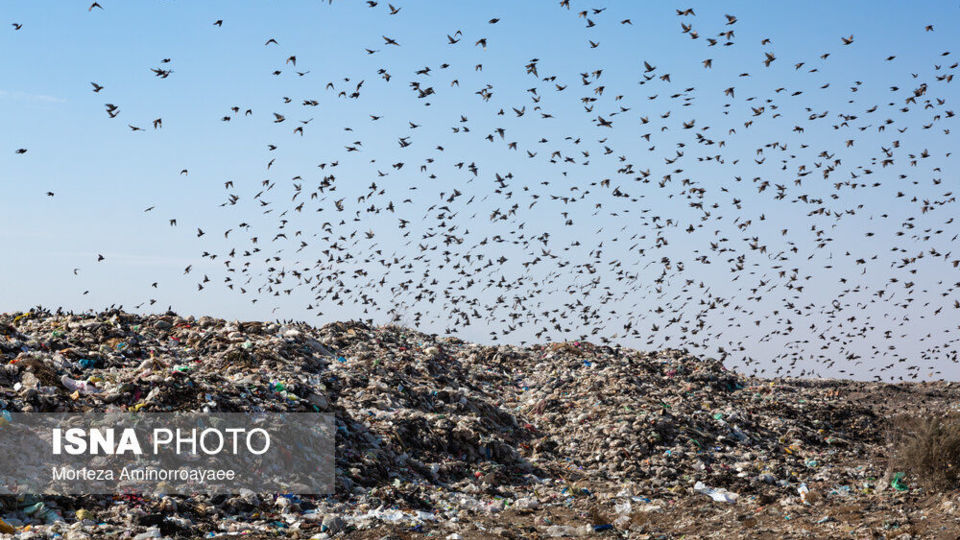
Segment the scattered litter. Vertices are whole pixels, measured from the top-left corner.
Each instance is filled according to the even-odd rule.
[[[694,487],[694,491],[707,495],[716,502],[730,503],[731,504],[736,503],[739,495],[722,488],[716,489],[708,487],[701,482],[697,482]]]
[[[371,326],[358,322],[333,323],[317,328],[306,325],[179,316],[173,313],[143,316],[120,312],[60,314],[37,310],[29,315],[0,313],[0,429],[12,420],[11,411],[285,411],[334,413],[337,423],[336,492],[328,497],[246,493],[224,497],[199,496],[183,499],[137,497],[27,498],[10,505],[0,498],[0,531],[27,527],[39,535],[51,534],[66,521],[92,537],[128,530],[131,537],[175,536],[221,538],[289,535],[295,528],[303,538],[336,536],[386,525],[424,533],[458,523],[438,536],[467,533],[458,528],[481,517],[495,520],[506,510],[535,514],[551,508],[605,504],[609,523],[567,525],[540,521],[542,534],[553,537],[594,535],[608,530],[628,531],[637,514],[668,511],[686,486],[723,504],[768,504],[797,496],[808,503],[813,495],[806,482],[837,486],[825,496],[851,498],[869,494],[881,471],[857,465],[839,466],[835,453],[847,448],[856,455],[883,439],[876,412],[856,402],[837,403],[814,381],[761,381],[727,370],[719,361],[697,358],[677,349],[648,353],[578,341],[529,346],[483,346],[394,326]],[[895,490],[906,491],[902,474],[889,481]]]

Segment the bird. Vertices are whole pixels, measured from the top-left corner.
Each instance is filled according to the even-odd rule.
[[[105,93],[108,119],[117,118],[121,104],[131,132],[153,117],[154,132],[127,139],[125,130],[102,131],[94,122],[89,139],[76,141],[151,158],[133,166],[152,167],[170,154],[171,143],[205,151],[209,166],[181,182],[146,173],[150,188],[180,199],[193,222],[180,229],[175,217],[164,232],[194,250],[181,278],[192,294],[231,294],[270,309],[305,310],[327,323],[332,309],[389,321],[397,312],[407,312],[410,326],[484,338],[485,343],[581,339],[614,355],[618,342],[653,349],[681,347],[730,365],[782,377],[819,372],[836,377],[838,367],[868,376],[901,373],[888,364],[946,363],[956,358],[956,330],[951,317],[960,308],[960,285],[948,272],[960,268],[955,239],[960,238],[949,177],[955,119],[949,85],[958,67],[952,53],[914,38],[909,60],[887,39],[890,50],[820,50],[780,22],[697,15],[692,8],[643,11],[644,22],[674,29],[660,36],[659,46],[671,54],[647,53],[646,58],[598,51],[601,38],[559,31],[534,59],[519,36],[508,31],[516,12],[428,14],[407,10],[401,29],[380,29],[402,10],[370,0],[360,14],[369,25],[351,25],[360,45],[337,52],[345,62],[299,72],[286,32],[265,40],[266,57],[206,71],[165,58],[156,66],[113,67],[136,80],[147,72],[166,81],[157,100],[110,79],[105,87],[91,81],[94,93]],[[584,22],[586,31],[604,36],[605,51],[615,44],[617,30],[632,32],[632,7],[611,19],[602,6],[572,9],[569,0],[560,0],[557,21]],[[16,176],[36,165],[57,139],[16,162]],[[260,36],[220,34],[234,48],[259,47]],[[36,109],[90,106],[84,99],[62,104],[36,99]],[[157,199],[132,226],[149,231]],[[242,85],[233,91],[209,98],[206,85]],[[904,25],[904,40],[934,28]],[[770,38],[785,35],[793,43],[789,55]],[[476,48],[509,49],[518,54],[489,56]],[[364,48],[362,41],[382,36],[384,49]],[[253,102],[273,103],[267,114],[253,114]],[[761,59],[766,70],[733,67]],[[476,44],[437,56],[431,49]],[[105,176],[115,177],[119,165],[104,161]],[[70,193],[59,192],[57,206],[70,204]],[[303,67],[313,46],[297,50]],[[110,196],[124,202],[132,195],[117,191]],[[861,31],[881,35],[882,24]]]
[[[103,8],[98,2],[94,2],[89,6],[88,11],[91,12],[92,12],[93,9],[98,8],[102,10],[103,10]]]

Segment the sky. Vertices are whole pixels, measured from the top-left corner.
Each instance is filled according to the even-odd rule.
[[[386,2],[138,2],[60,3],[3,0],[0,34],[0,237],[6,256],[0,266],[0,311],[11,312],[39,305],[82,311],[116,305],[138,312],[164,311],[238,319],[295,319],[317,324],[348,319],[393,320],[487,344],[586,339],[639,348],[689,347],[746,371],[809,376],[955,378],[958,323],[956,249],[954,131],[955,85],[936,77],[954,73],[960,6],[947,2],[781,3],[774,9],[751,2],[634,3],[542,2],[396,2],[393,16]],[[507,259],[460,292],[482,315],[465,321],[442,296],[418,295],[416,290],[464,287],[464,253]],[[228,251],[261,248],[242,274],[224,266]],[[338,275],[319,290],[290,277],[289,271],[310,269],[322,277]],[[308,198],[327,175],[335,175],[336,190]],[[916,105],[904,102],[922,82],[930,87]],[[363,260],[372,256],[402,261],[389,268]],[[888,167],[874,160],[886,150],[896,157]],[[436,90],[420,98],[410,82]],[[323,251],[336,241],[339,261]],[[116,119],[106,115],[106,103],[120,109]],[[173,70],[162,79],[150,69]]]

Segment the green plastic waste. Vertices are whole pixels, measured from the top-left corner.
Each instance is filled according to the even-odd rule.
[[[890,485],[895,489],[902,492],[904,491],[908,491],[908,487],[904,484],[903,479],[906,474],[902,472],[898,472],[894,474]]]

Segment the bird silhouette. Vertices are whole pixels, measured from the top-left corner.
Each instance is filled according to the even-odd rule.
[[[157,225],[198,252],[182,273],[192,295],[232,293],[261,309],[297,306],[326,321],[321,311],[342,310],[497,341],[576,339],[660,348],[679,345],[764,374],[858,373],[903,375],[904,366],[955,360],[960,284],[949,277],[960,265],[955,193],[951,185],[954,53],[933,47],[933,26],[902,25],[914,43],[906,56],[888,36],[889,51],[865,50],[875,30],[848,27],[838,42],[816,45],[751,17],[654,6],[641,12],[630,6],[572,6],[568,0],[528,9],[560,21],[546,49],[516,33],[517,13],[425,12],[396,6],[367,0],[359,12],[371,25],[350,28],[358,40],[337,50],[343,62],[320,62],[298,38],[278,31],[257,57],[235,64],[248,86],[207,103],[202,85],[238,83],[167,58],[126,71],[186,100],[194,83],[198,96],[187,111],[149,100],[103,74],[91,74],[93,92],[107,96],[105,123],[123,113],[125,124],[107,124],[139,151],[157,143],[160,157],[193,129],[231,142],[233,154],[212,152],[201,167],[184,159],[148,186],[211,211],[155,216],[166,200],[139,201],[144,230]],[[655,44],[645,33],[650,24],[664,27]],[[643,57],[617,49],[634,39]],[[54,185],[57,206],[74,195]],[[28,167],[50,149],[15,160]],[[262,37],[246,37],[239,42],[257,48]]]

